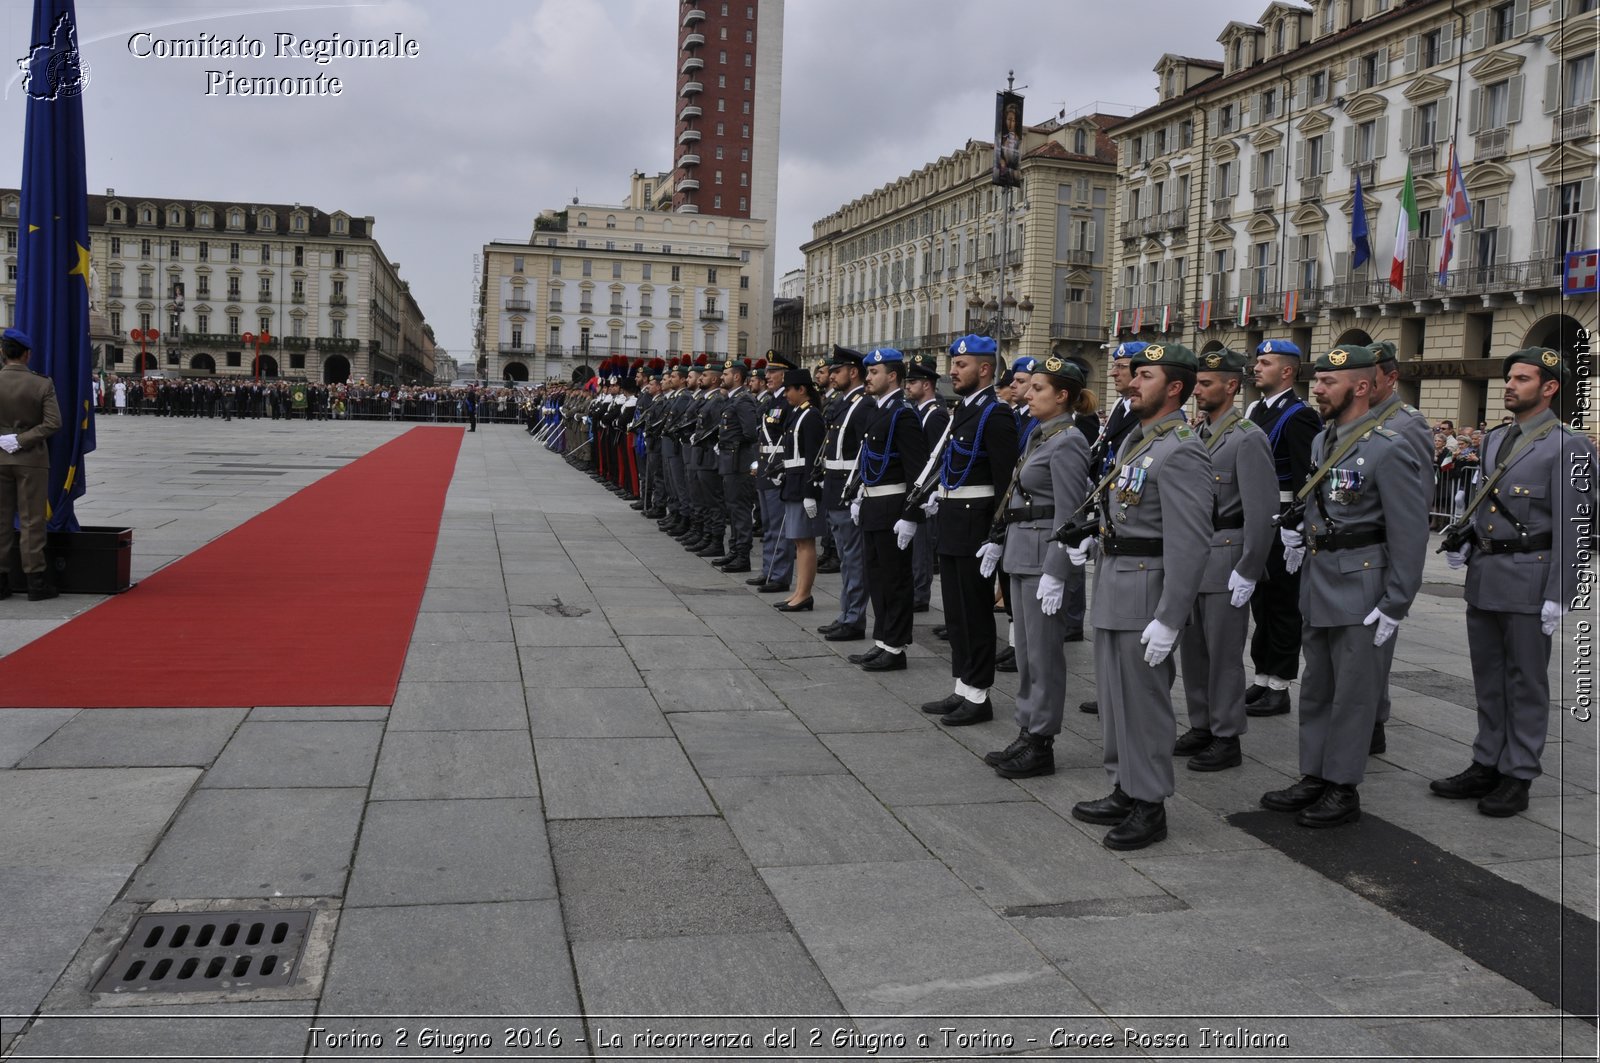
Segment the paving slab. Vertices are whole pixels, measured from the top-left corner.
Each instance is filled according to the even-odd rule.
[[[673,670],[702,669],[736,669],[742,666],[740,660],[720,638],[708,636],[666,635],[631,635],[622,637],[622,643],[637,668],[642,672],[665,669]]]
[[[385,736],[372,786],[371,800],[407,800],[522,797],[539,796],[531,747],[526,737],[515,732],[481,731],[392,731]]]
[[[708,934],[648,938],[579,940],[573,943],[573,956],[587,1012],[594,1014],[679,1015],[842,1015],[838,1001],[793,933],[781,932]]]
[[[520,681],[522,674],[515,646],[509,642],[476,643],[442,642],[419,642],[414,640],[410,645],[401,677],[402,681]]]
[[[568,936],[573,942],[718,934],[784,932],[789,928],[782,912],[726,824],[714,817],[666,817],[553,822],[549,824],[550,847],[559,880]]]
[[[342,893],[366,796],[362,789],[303,789],[200,790],[190,798],[127,890],[127,899],[329,896]]]
[[[575,688],[541,687],[528,689],[528,720],[535,738],[580,738],[671,737],[673,733],[650,690],[642,688]]]
[[[933,718],[895,698],[877,692],[876,686],[866,687],[859,677],[850,681],[820,682],[802,677],[792,682],[776,681],[772,685],[784,704],[811,730],[819,735],[853,732],[929,731],[936,726]]]
[[[436,612],[457,613],[466,612],[505,613],[507,601],[504,589],[482,588],[476,589],[435,585],[431,581],[420,604],[422,613]]]
[[[335,721],[323,722],[247,721],[241,726],[201,782],[202,787],[248,788],[293,787],[364,787],[369,784],[385,725],[375,721]]]
[[[281,1001],[243,1004],[199,1004],[176,1007],[124,1009],[104,1015],[47,1015],[39,1018],[15,1047],[19,1057],[41,1059],[92,1059],[99,1060],[147,1058],[153,1053],[191,1063],[216,1063],[243,1058],[298,1058],[306,1049],[308,1027],[315,1025],[305,1002]]]
[[[1600,919],[1600,878],[1594,857],[1586,854],[1546,859],[1485,864],[1484,866],[1495,874],[1522,885],[1538,894],[1594,919]]]
[[[36,1010],[135,869],[136,863],[88,865],[73,868],[13,867],[8,863],[0,865],[0,895],[7,900],[0,908],[0,969],[6,973],[0,980],[0,1015],[25,1016]]]
[[[260,706],[251,710],[248,719],[252,721],[302,721],[385,720],[389,718],[390,706]]]
[[[452,612],[429,611],[418,615],[412,634],[413,641],[429,643],[494,642],[513,642],[510,618],[502,613],[475,611]]]
[[[851,775],[803,775],[791,776],[712,778],[705,782],[723,815],[756,867],[882,861],[903,861],[927,858],[927,849]]]
[[[560,647],[617,647],[619,643],[616,634],[603,615],[595,610],[584,615],[572,617],[540,613],[509,618],[518,646],[539,648]]]
[[[621,817],[714,815],[714,810],[704,788],[675,738],[613,738],[609,739],[539,739],[536,746],[540,780],[548,819],[576,819]]]
[[[20,761],[19,768],[94,768],[180,766],[207,766],[212,763],[246,715],[245,709],[126,708],[86,710],[71,719]]]
[[[469,681],[465,682],[403,682],[399,684],[388,727],[393,731],[519,730],[528,726],[523,684],[515,682]]]
[[[646,674],[644,680],[663,712],[689,712],[781,709],[783,705],[766,684],[749,671],[741,667],[717,669],[684,668],[680,669],[655,669]]]
[[[677,712],[670,717],[671,725],[701,778],[744,776],[843,773],[845,767],[788,711],[736,712]]]
[[[18,709],[14,710],[0,710],[0,769],[11,768],[36,747],[81,711],[76,709]]]
[[[519,647],[525,685],[532,689],[542,686],[583,687],[593,688],[614,687],[636,687],[644,685],[637,669],[614,648],[594,647]]]
[[[358,907],[549,899],[557,895],[539,802],[529,799],[482,799],[478,800],[374,802],[367,811],[345,900],[346,908]]]
[[[822,741],[881,801],[891,806],[944,803],[948,804],[1029,800],[1028,795],[1014,783],[996,776],[992,769],[947,736],[924,729],[911,732],[821,735]]]
[[[66,868],[137,864],[149,855],[172,815],[190,791],[201,772],[193,768],[142,768],[134,769],[48,769],[0,772],[0,859],[13,867]]]

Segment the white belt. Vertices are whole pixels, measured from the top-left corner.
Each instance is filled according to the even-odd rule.
[[[806,467],[809,463],[805,458],[788,458],[783,461],[782,466],[785,469],[796,469]]]
[[[1292,491],[1280,490],[1279,497],[1280,504],[1286,504],[1294,501],[1296,493]]]
[[[862,487],[862,495],[867,498],[893,496],[905,494],[908,489],[907,485],[902,483],[888,485],[866,486]]]
[[[780,453],[784,448],[780,445],[764,445],[759,448],[759,452],[764,455],[772,455]]]
[[[829,471],[843,471],[847,472],[856,468],[856,462],[854,459],[825,459],[824,464],[824,468]]]
[[[959,499],[993,497],[995,493],[994,485],[976,485],[953,488],[940,487],[938,496],[942,498],[954,498]]]

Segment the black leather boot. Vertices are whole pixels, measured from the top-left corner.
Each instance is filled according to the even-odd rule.
[[[1315,828],[1324,828],[1357,822],[1360,817],[1360,802],[1356,787],[1342,784],[1329,784],[1317,801],[1300,811],[1295,822],[1302,827]]]
[[[983,758],[984,762],[991,766],[996,766],[1016,755],[1026,747],[1029,733],[1025,727],[1019,731],[1018,736],[1004,749],[986,753]],[[925,704],[923,711],[929,711],[929,707]],[[929,704],[945,704],[942,702]],[[960,695],[951,695],[958,698]]]
[[[1505,818],[1527,809],[1529,802],[1528,797],[1531,781],[1503,775],[1493,791],[1479,800],[1477,807],[1481,814],[1497,818]]]
[[[1187,766],[1191,771],[1211,772],[1239,766],[1242,762],[1242,753],[1240,741],[1237,737],[1214,737],[1208,746],[1189,759]]]
[[[995,766],[996,773],[1003,778],[1024,778],[1054,774],[1055,768],[1053,753],[1054,736],[1030,734],[1026,735],[1024,748],[1012,757]]]
[[[49,583],[46,573],[27,573],[27,580],[28,587],[27,598],[31,602],[57,598],[59,592],[53,584]]]
[[[1266,793],[1260,798],[1260,804],[1270,810],[1284,812],[1297,812],[1317,802],[1330,784],[1325,780],[1318,777],[1307,775],[1295,784],[1283,789]]]
[[[1436,795],[1450,799],[1476,799],[1488,796],[1498,785],[1501,777],[1497,769],[1473,761],[1467,769],[1455,775],[1430,782],[1430,791]]]
[[[13,593],[9,585],[9,578],[6,574],[0,573],[0,601],[9,598]]]
[[[1187,757],[1195,755],[1205,749],[1213,741],[1213,735],[1208,729],[1191,728],[1177,739],[1174,746],[1173,755],[1179,757]]]
[[[1144,848],[1167,837],[1167,826],[1163,802],[1135,801],[1133,811],[1104,837],[1103,843],[1107,848],[1120,851],[1130,851]]]
[[[1071,811],[1073,818],[1086,822],[1113,825],[1121,823],[1134,809],[1135,802],[1117,785],[1107,797],[1098,800],[1080,802],[1074,805]]]

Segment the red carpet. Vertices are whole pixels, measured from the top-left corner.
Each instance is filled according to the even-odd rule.
[[[0,661],[0,707],[203,707],[391,705],[436,547],[440,519],[463,433],[453,428],[416,428],[302,490],[276,506]],[[143,642],[146,652],[128,652]]]

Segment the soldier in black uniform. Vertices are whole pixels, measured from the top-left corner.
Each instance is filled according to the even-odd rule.
[[[1012,409],[996,396],[994,384],[999,361],[996,342],[990,337],[967,335],[952,344],[950,377],[959,400],[953,411],[950,437],[940,461],[940,488],[924,509],[936,515],[941,590],[951,648],[955,690],[949,697],[922,705],[923,712],[940,715],[940,722],[952,727],[994,719],[989,693],[995,670],[995,627],[993,607],[993,579],[982,576],[977,551],[988,541],[1001,491],[1009,481],[1019,453],[1017,426]]]
[[[717,470],[721,480],[729,537],[727,553],[712,563],[726,573],[751,572],[750,555],[753,546],[753,508],[756,502],[756,475],[758,467],[759,428],[762,418],[760,404],[747,385],[751,367],[748,361],[730,358],[722,368],[721,383],[728,396],[720,409],[716,439]]]
[[[745,581],[763,593],[788,592],[794,568],[794,544],[784,536],[784,506],[781,497],[781,477],[776,481],[768,475],[771,463],[781,459],[783,433],[792,410],[785,396],[784,381],[786,370],[798,368],[773,349],[764,362],[758,361],[756,369],[764,374],[766,390],[762,397],[756,482],[762,527],[762,565],[760,574]]]
[[[860,531],[852,519],[849,499],[843,497],[843,485],[856,464],[856,458],[867,417],[865,391],[862,381],[862,353],[835,344],[830,364],[831,378],[839,397],[826,410],[823,418],[828,428],[823,451],[823,502],[839,556],[842,583],[839,619],[818,629],[828,641],[854,641],[865,637],[865,614],[867,595],[864,579],[864,547]]]
[[[936,358],[931,354],[920,353],[908,357],[905,391],[918,416],[930,453],[938,447],[950,422],[950,417],[937,395],[938,370]],[[935,572],[936,520],[924,520],[919,523],[913,546],[913,612],[926,612],[930,609],[932,581]]]
[[[905,648],[911,643],[913,590],[911,546],[924,513],[919,507],[906,505],[909,486],[927,462],[928,448],[915,412],[905,400],[903,391],[904,355],[895,348],[877,348],[864,357],[870,401],[858,468],[861,485],[853,511],[864,540],[864,573],[874,615],[873,650],[848,658],[866,671],[905,670]]]

